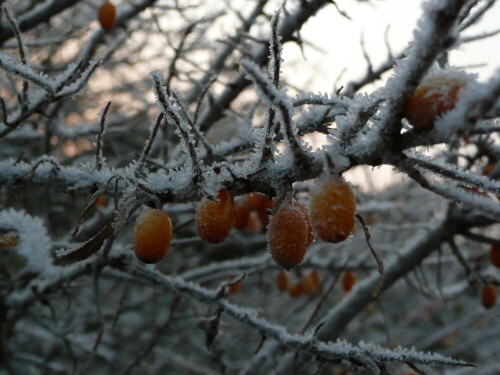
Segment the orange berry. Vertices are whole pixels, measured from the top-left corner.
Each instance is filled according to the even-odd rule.
[[[171,221],[169,215],[162,210],[154,209],[150,209],[145,211],[137,218],[134,229],[133,239],[135,254],[140,261],[150,264],[159,262],[165,255],[171,242],[173,235],[173,231]]]
[[[244,197],[243,204],[247,207],[249,211],[257,211],[261,209],[269,208],[270,201],[268,197],[264,194],[259,192],[254,192],[249,194]]]
[[[266,229],[269,223],[270,219],[269,213],[267,212],[267,208],[261,208],[256,211],[256,213],[261,224],[262,228]]]
[[[331,178],[319,182],[317,186],[310,192],[310,221],[316,236],[324,241],[334,243],[340,242],[346,239],[353,230],[356,211],[356,199],[349,185],[341,178]]]
[[[491,284],[487,284],[482,288],[481,293],[481,302],[483,306],[484,307],[488,309],[492,307],[496,304],[497,294],[495,287]]]
[[[465,74],[458,71],[434,71],[430,73],[424,78],[416,89],[407,104],[404,111],[404,115],[410,123],[416,129],[427,129],[432,127],[439,116],[451,110],[455,107],[459,93],[468,83],[470,79]]]
[[[500,268],[500,247],[494,245],[490,247],[489,254],[489,258],[491,262],[495,267]]]
[[[292,204],[301,211],[304,216],[306,220],[308,231],[308,247],[314,240],[314,235],[313,228],[311,224],[309,213],[306,207],[306,206],[299,202],[296,201]]]
[[[277,276],[276,279],[276,284],[279,290],[286,291],[288,288],[289,283],[289,279],[288,274],[284,271],[280,271]]]
[[[291,204],[285,204],[280,207],[274,216],[272,216],[267,232],[268,246],[272,256],[275,262],[286,269],[290,269],[296,266],[303,260],[308,244],[307,222],[302,212]]]
[[[98,207],[104,206],[106,203],[106,199],[104,195],[102,195],[98,197],[95,202],[95,205]]]
[[[240,203],[236,205],[235,210],[235,216],[234,227],[239,230],[242,230],[246,228],[249,221],[250,215],[250,213],[246,207]]]
[[[351,271],[347,271],[343,273],[342,279],[341,281],[343,290],[347,293],[351,291],[356,282],[356,279],[354,275]]]
[[[301,277],[301,278],[299,282],[303,294],[309,294],[313,292],[318,288],[320,280],[319,274],[315,271],[311,271],[311,272]]]
[[[294,297],[293,298],[301,296],[303,294],[302,289],[300,283],[295,283],[297,284],[292,285],[288,290],[290,297]]]
[[[223,242],[230,232],[233,226],[235,218],[234,198],[227,189],[222,189],[218,194],[216,202],[205,198],[201,202],[197,209],[196,218],[196,224],[198,235],[204,240],[211,243],[218,243]]]
[[[18,242],[18,237],[17,235],[9,234],[3,234],[5,235],[0,235],[0,249],[3,248],[8,248],[17,246]]]
[[[238,282],[230,285],[229,284],[228,290],[229,294],[233,294],[238,292],[241,288],[241,281]],[[231,281],[235,279],[234,275],[229,278],[229,281]]]
[[[256,233],[262,230],[262,226],[260,222],[256,216],[255,212],[251,212],[249,218],[246,229],[251,233]]]
[[[104,29],[109,30],[113,28],[116,22],[116,7],[111,3],[107,1],[99,8],[98,15],[98,19],[100,24]]]

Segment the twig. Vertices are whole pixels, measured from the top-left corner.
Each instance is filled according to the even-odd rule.
[[[112,102],[110,101],[109,101],[103,110],[101,117],[100,125],[100,129],[97,135],[96,146],[96,166],[97,170],[101,170],[103,165],[103,157],[102,153],[103,145],[103,135],[105,130],[105,126],[106,116]]]
[[[357,213],[356,217],[362,226],[365,236],[366,241],[375,260],[377,265],[378,272],[380,276],[380,280],[375,286],[372,295],[373,297],[377,297],[382,289],[384,282],[384,264],[381,258],[373,247],[371,243],[371,235],[369,229],[361,215]]]

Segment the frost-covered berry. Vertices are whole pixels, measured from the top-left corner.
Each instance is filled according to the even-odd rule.
[[[4,248],[8,248],[17,246],[18,242],[18,236],[13,234],[3,234],[5,235],[0,235],[0,249]]]
[[[299,202],[296,201],[292,204],[296,207],[301,211],[304,216],[306,220],[308,231],[308,247],[314,240],[314,235],[313,228],[311,224],[310,218],[308,210],[306,206]]]
[[[246,228],[249,221],[250,216],[250,212],[249,211],[243,204],[240,203],[236,205],[235,210],[235,216],[234,227],[239,230],[242,230]]]
[[[334,243],[340,242],[346,239],[353,230],[356,211],[356,199],[349,185],[340,176],[319,181],[317,185],[310,191],[310,220],[316,237],[324,241]]]
[[[433,127],[437,117],[453,109],[457,103],[460,91],[464,89],[471,80],[470,76],[460,71],[451,69],[445,70],[433,70],[423,79],[412,95],[405,108],[404,115],[413,127],[417,129],[427,129]]]
[[[356,282],[356,279],[354,275],[351,271],[347,271],[343,273],[341,282],[342,286],[342,289],[347,293],[351,291]]]
[[[113,28],[116,22],[116,8],[113,4],[108,1],[107,1],[99,8],[98,15],[98,19],[100,24],[104,29],[109,30]]]
[[[173,231],[171,221],[169,215],[162,210],[154,209],[150,209],[145,211],[137,218],[134,229],[133,240],[135,254],[140,261],[150,264],[159,262],[165,255],[171,242],[173,235]]]
[[[280,271],[277,276],[276,279],[276,284],[279,290],[286,291],[288,288],[289,283],[289,279],[288,274],[284,271]]]
[[[489,253],[489,257],[490,261],[495,267],[500,268],[500,247],[494,245],[490,247]]]
[[[300,286],[303,294],[309,294],[314,292],[318,288],[320,281],[320,277],[317,271],[314,270],[309,273],[302,276],[300,280],[299,281]]]
[[[306,219],[300,210],[292,204],[283,204],[271,218],[268,228],[267,236],[268,242],[268,247],[275,262],[286,269],[290,269],[298,265],[304,258],[308,244],[308,232]]]
[[[487,284],[482,288],[481,293],[481,303],[486,309],[493,307],[496,303],[497,296],[497,292],[494,285],[490,284]]]
[[[196,216],[196,226],[198,234],[203,240],[212,243],[218,243],[223,242],[230,232],[234,224],[235,218],[234,198],[227,189],[223,189],[218,193],[217,200],[213,201],[205,198],[201,202],[197,209]]]

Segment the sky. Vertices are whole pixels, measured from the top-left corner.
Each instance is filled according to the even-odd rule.
[[[284,67],[285,75],[292,85],[303,87],[306,83],[311,91],[330,92],[332,83],[345,68],[345,72],[339,81],[340,85],[363,75],[367,67],[360,45],[361,36],[363,35],[366,49],[374,67],[385,60],[388,54],[384,39],[385,30],[389,25],[388,38],[392,51],[396,55],[406,47],[412,38],[412,33],[422,12],[421,5],[423,0],[381,0],[368,2],[337,1],[338,7],[348,14],[352,21],[340,15],[333,5],[328,6],[306,24],[302,34],[304,39],[313,41],[322,51],[315,50],[311,47],[305,47],[305,61],[298,47],[290,43],[285,46],[284,53],[285,62]],[[470,69],[470,72],[478,73],[480,81],[487,79],[500,64],[500,33],[493,37],[479,42],[470,43],[461,46],[450,54],[450,64],[457,66],[486,63],[483,67]],[[488,12],[478,25],[472,27],[463,34],[469,36],[500,29],[500,3],[497,2]],[[287,75],[287,68],[294,72]],[[367,91],[374,89],[370,86]]]

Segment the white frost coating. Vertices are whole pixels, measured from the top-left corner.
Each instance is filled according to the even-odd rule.
[[[426,163],[428,165],[436,168],[441,170],[448,171],[460,177],[464,181],[468,183],[473,184],[479,187],[484,190],[488,190],[494,193],[500,193],[500,182],[493,180],[486,176],[480,176],[470,172],[461,169],[456,165],[443,162],[438,162],[431,158],[427,156],[418,153],[414,151],[406,151],[405,154],[410,158],[419,160]],[[427,168],[434,172],[436,172],[430,168]]]
[[[0,51],[0,67],[7,72],[21,77],[26,79],[38,86],[50,92],[54,92],[54,87],[52,81],[42,73],[36,73],[27,66],[15,61],[8,55]]]
[[[67,96],[75,94],[80,91],[85,87],[90,76],[94,70],[97,63],[92,60],[86,70],[82,73],[80,77],[71,84],[58,91],[58,96]],[[62,82],[58,85],[63,84]]]
[[[246,60],[239,63],[244,70],[249,79],[253,82],[257,93],[264,103],[281,113],[280,106],[284,105],[291,119],[294,112],[294,107],[283,90],[278,90],[273,83],[259,68],[255,63]]]
[[[16,231],[19,238],[17,246],[15,248],[16,252],[23,256],[26,260],[27,266],[30,270],[40,274],[44,277],[49,277],[57,274],[57,268],[52,264],[51,247],[51,242],[47,230],[40,219],[28,215],[22,211],[17,211],[12,209],[0,211],[0,228],[9,229]]]

